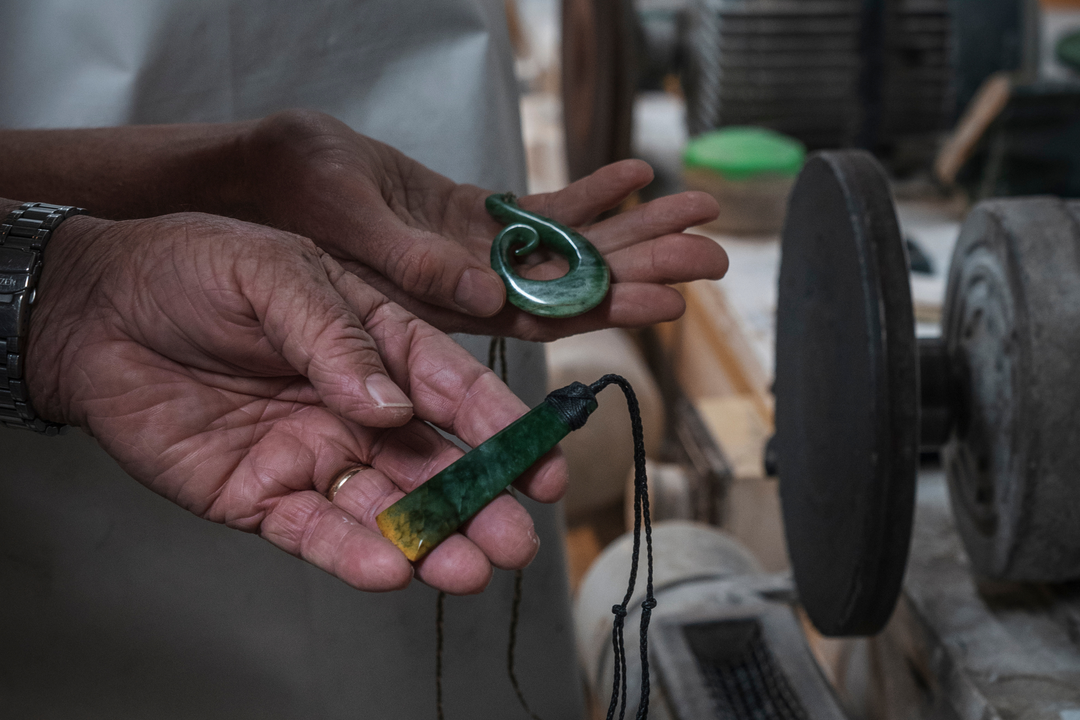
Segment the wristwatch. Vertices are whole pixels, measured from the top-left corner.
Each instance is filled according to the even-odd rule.
[[[24,376],[24,363],[28,334],[30,310],[33,304],[41,271],[43,253],[53,231],[67,218],[87,212],[82,208],[41,203],[24,203],[21,207],[11,212],[0,225],[0,343],[6,344],[6,363],[0,363],[0,425],[28,429],[49,435],[57,435],[63,425],[46,421],[38,417],[30,403]]]

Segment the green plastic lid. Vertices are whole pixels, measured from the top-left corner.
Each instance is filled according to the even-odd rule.
[[[703,168],[719,173],[730,179],[738,180],[751,178],[760,174],[796,175],[802,167],[805,157],[805,148],[799,141],[768,129],[753,127],[729,127],[701,135],[689,142],[683,154],[683,160],[686,168]]]
[[[1080,70],[1080,31],[1076,31],[1067,34],[1058,41],[1055,49],[1058,60],[1076,70]]]

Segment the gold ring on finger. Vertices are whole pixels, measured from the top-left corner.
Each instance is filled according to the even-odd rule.
[[[333,502],[336,495],[348,480],[363,470],[368,469],[369,466],[363,465],[355,465],[348,468],[339,474],[329,488],[326,494],[329,501]]]

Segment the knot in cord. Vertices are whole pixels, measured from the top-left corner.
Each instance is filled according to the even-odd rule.
[[[626,617],[627,611],[625,607],[617,604],[612,606],[612,612],[616,617],[617,619],[621,620]]]
[[[587,386],[579,382],[575,382],[567,386],[556,390],[548,394],[544,402],[553,408],[569,427],[571,431],[579,429],[584,425],[590,414],[596,407],[596,400],[594,392]]]
[[[644,600],[641,605],[644,611],[649,612],[657,606],[657,602],[655,598],[649,598]]]

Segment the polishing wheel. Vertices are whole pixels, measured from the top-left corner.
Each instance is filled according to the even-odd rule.
[[[856,151],[816,153],[805,165],[792,192],[782,238],[776,341],[776,433],[784,527],[800,600],[815,626],[828,635],[870,634],[879,630],[891,614],[902,580],[911,531],[918,450],[917,360],[912,307],[905,251],[885,177],[871,155]]]
[[[987,201],[976,207],[965,221],[952,259],[943,322],[945,357],[952,388],[953,423],[943,452],[955,521],[976,572],[987,577],[1015,581],[1058,582],[1080,578],[1080,385],[1075,376],[1080,353],[1080,202],[1041,197]]]
[[[860,151],[834,151],[812,155],[793,188],[782,240],[776,339],[776,445],[785,531],[799,597],[813,624],[826,635],[866,635],[880,631],[892,613],[901,587],[910,542],[919,449],[942,448],[956,523],[977,575],[1014,581],[1055,582],[1080,578],[1080,386],[1071,367],[1080,355],[1080,202],[1035,198],[988,201],[977,206],[964,223],[951,265],[941,337],[916,342],[905,249],[885,175],[872,157]]]

